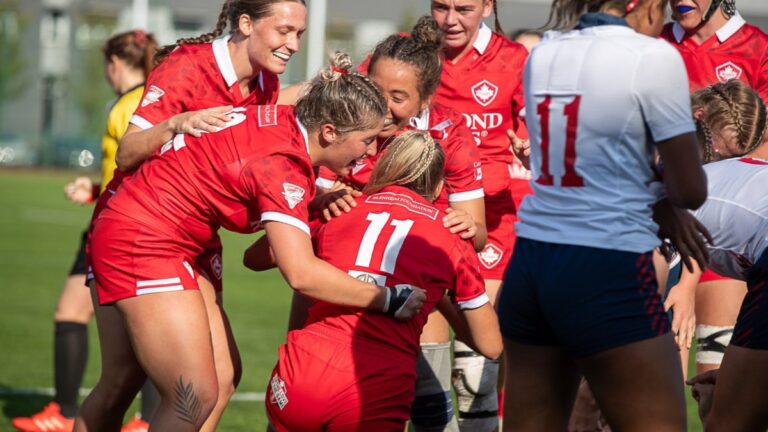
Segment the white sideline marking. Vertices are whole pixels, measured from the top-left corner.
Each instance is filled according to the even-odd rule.
[[[0,387],[0,396],[54,396],[54,388],[20,388]],[[265,399],[265,393],[257,392],[237,392],[232,396],[231,401],[242,402],[263,402]],[[92,389],[81,388],[79,394],[84,397],[88,395]],[[140,398],[141,393],[139,393],[138,398]]]

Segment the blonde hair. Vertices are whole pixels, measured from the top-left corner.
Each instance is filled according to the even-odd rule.
[[[428,131],[408,131],[397,137],[388,146],[386,152],[377,162],[369,181],[364,189],[365,194],[373,194],[390,185],[400,185],[408,188],[429,200],[434,200],[439,184],[443,180],[445,159],[444,153],[439,144],[435,142]]]
[[[626,11],[626,7],[630,0],[554,0],[551,6],[548,20],[544,27],[546,29],[552,29],[566,31],[575,28],[581,16],[586,13],[591,12],[605,12],[611,10]]]
[[[355,72],[348,72],[352,65],[349,55],[342,52],[336,52],[333,58],[331,67],[320,72],[317,78],[313,80],[308,91],[297,101],[295,111],[296,115],[305,127],[311,131],[318,129],[322,124],[332,124],[340,134],[373,128],[386,114],[388,110],[386,100],[376,85],[367,77]]]
[[[724,83],[717,83],[695,92],[692,96],[692,105],[693,111],[703,110],[704,114],[703,119],[696,119],[697,133],[705,164],[717,158],[713,149],[713,131],[721,131],[730,125],[736,130],[737,144],[742,155],[751,152],[761,144],[767,126],[768,114],[765,103],[759,95],[747,85],[738,80],[731,80]]]

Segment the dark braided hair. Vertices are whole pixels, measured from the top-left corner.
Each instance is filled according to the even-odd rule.
[[[442,61],[440,51],[441,32],[435,20],[429,16],[422,16],[412,30],[411,35],[392,35],[377,45],[371,57],[368,67],[368,73],[370,74],[375,63],[382,57],[396,60],[414,67],[417,72],[419,96],[421,100],[426,100],[435,92],[439,84],[442,70]]]
[[[705,163],[714,160],[716,156],[712,148],[713,142],[713,131],[720,131],[731,125],[736,131],[737,144],[741,155],[754,151],[762,142],[768,122],[768,114],[765,103],[760,96],[744,83],[738,80],[731,80],[724,83],[716,83],[694,93],[692,97],[692,104],[694,111],[703,110],[704,114],[703,118],[697,120],[697,131],[705,160]]]
[[[218,18],[217,23],[213,31],[201,35],[197,37],[178,39],[175,44],[165,46],[158,51],[155,57],[155,63],[158,64],[164,60],[175,48],[182,45],[207,43],[212,41],[223,34],[228,21],[231,31],[236,31],[238,27],[238,20],[241,15],[246,14],[254,21],[270,16],[272,13],[272,5],[278,3],[291,1],[300,3],[306,5],[305,0],[225,0]]]

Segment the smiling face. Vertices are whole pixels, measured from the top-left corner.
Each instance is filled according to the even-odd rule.
[[[377,137],[384,125],[384,119],[380,118],[372,128],[342,133],[338,133],[336,129],[332,125],[328,124],[321,126],[321,133],[325,142],[329,143],[324,151],[325,155],[323,165],[330,169],[338,175],[344,176],[350,173],[357,163],[366,157],[376,155],[376,148],[375,142]]]
[[[388,57],[381,57],[371,66],[369,76],[380,88],[387,102],[388,112],[385,118],[384,127],[378,136],[383,139],[389,138],[398,130],[408,125],[411,118],[418,115],[420,111],[426,107],[426,103],[421,100],[418,90],[417,70],[414,66]]]
[[[239,23],[239,30],[248,38],[248,58],[254,70],[264,69],[275,74],[283,73],[291,56],[300,49],[300,40],[306,28],[306,18],[307,12],[305,6],[300,3],[284,1],[270,5],[272,13],[260,19],[253,21],[246,15],[241,16]]]
[[[486,0],[431,0],[431,14],[443,32],[443,43],[448,55],[452,57],[462,54],[468,50],[474,42],[483,19],[489,17],[493,9],[492,1]]]

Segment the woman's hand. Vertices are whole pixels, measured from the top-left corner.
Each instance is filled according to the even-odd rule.
[[[93,190],[94,186],[92,180],[88,177],[79,177],[67,184],[64,189],[65,194],[68,199],[74,203],[80,205],[84,205],[93,201]]]
[[[686,349],[690,349],[695,330],[696,321],[695,308],[695,294],[696,284],[691,285],[682,281],[671,288],[664,305],[665,312],[671,308],[673,312],[672,329],[675,336],[675,340],[681,350]]]
[[[526,169],[530,169],[530,140],[522,140],[515,134],[513,130],[509,129],[507,131],[507,135],[509,139],[512,150],[515,155],[521,162]]]
[[[321,195],[316,196],[309,205],[310,213],[322,213],[323,218],[326,222],[330,221],[333,217],[338,217],[345,213],[349,213],[357,205],[355,199],[363,195],[362,193],[340,181],[337,180],[331,189],[327,192]]]
[[[234,107],[229,105],[187,112],[178,114],[168,120],[168,124],[172,131],[177,134],[182,133],[189,134],[196,137],[200,137],[203,132],[211,133],[216,132],[226,125],[231,120],[231,116],[228,114]]]
[[[719,370],[718,368],[698,375],[686,381],[687,384],[692,386],[692,397],[698,402],[699,408],[699,416],[702,421],[704,421],[708,415],[711,409],[713,396]]]
[[[658,236],[662,239],[669,239],[680,254],[683,263],[688,270],[694,272],[694,267],[690,259],[693,258],[701,269],[706,269],[709,257],[705,241],[713,243],[712,237],[706,228],[688,211],[675,206],[665,198],[653,205],[653,219],[659,226]],[[661,253],[665,252],[663,244]]]
[[[445,210],[446,215],[442,219],[444,227],[448,229],[453,234],[459,233],[460,237],[463,239],[469,239],[474,238],[477,233],[477,226],[472,216],[467,211],[460,209],[455,209],[450,207]]]

